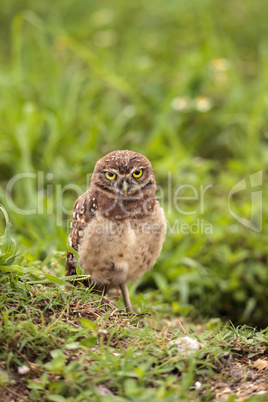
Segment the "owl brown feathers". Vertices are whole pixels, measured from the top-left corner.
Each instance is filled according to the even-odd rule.
[[[80,264],[86,275],[90,275],[90,280],[84,281],[84,285],[92,285],[95,291],[107,292],[110,288],[119,287],[121,291],[127,311],[132,311],[128,293],[127,280],[135,281],[154,265],[162,247],[165,238],[166,228],[165,216],[155,196],[156,186],[153,170],[149,161],[145,156],[131,151],[112,151],[97,162],[92,177],[90,186],[87,191],[78,198],[74,205],[69,238],[69,245],[79,252]],[[68,249],[66,261],[66,276],[75,275],[77,263],[73,254]]]

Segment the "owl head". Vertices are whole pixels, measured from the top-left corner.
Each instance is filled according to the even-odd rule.
[[[96,193],[95,199],[98,195],[98,209],[105,213],[106,210],[110,218],[112,213],[118,217],[123,217],[126,215],[137,215],[147,213],[151,211],[156,200],[155,194],[156,190],[156,185],[153,170],[151,164],[148,159],[144,156],[135,152],[126,150],[121,150],[109,153],[97,162],[92,176],[91,185],[91,192]]]

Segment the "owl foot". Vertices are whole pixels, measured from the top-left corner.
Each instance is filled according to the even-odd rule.
[[[129,294],[126,282],[119,284],[119,287],[121,291],[124,303],[126,308],[126,312],[128,313],[132,311],[131,303],[130,301]]]

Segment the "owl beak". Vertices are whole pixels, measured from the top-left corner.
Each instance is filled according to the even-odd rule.
[[[123,189],[124,195],[127,195],[128,189],[128,184],[124,179],[123,184]]]

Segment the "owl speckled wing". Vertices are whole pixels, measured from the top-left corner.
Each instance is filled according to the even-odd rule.
[[[79,197],[76,201],[74,205],[73,211],[70,228],[70,233],[68,241],[68,244],[77,251],[80,243],[83,239],[83,233],[86,226],[91,219],[94,219],[94,212],[92,212],[90,208],[89,197],[89,190],[88,190]],[[77,262],[74,255],[67,249],[66,268],[65,272],[66,276],[76,275],[76,270]]]

